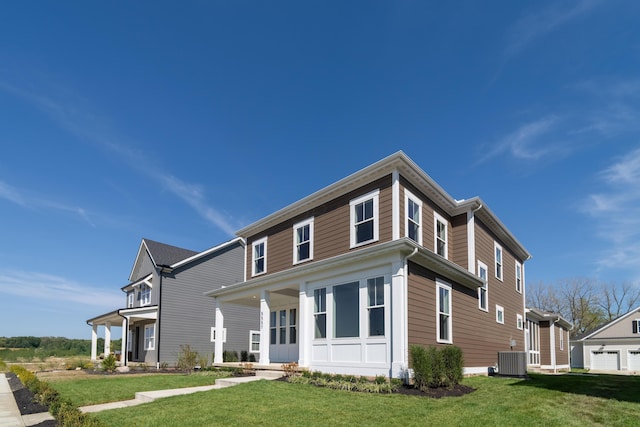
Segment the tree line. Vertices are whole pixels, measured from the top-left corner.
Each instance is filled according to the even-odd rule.
[[[44,337],[22,336],[16,337],[0,337],[0,348],[23,349],[36,349],[40,352],[45,352],[54,355],[54,354],[67,355],[71,354],[84,355],[89,355],[91,350],[91,340],[81,339],[72,339],[61,337]],[[111,340],[111,346],[112,350],[119,349],[121,340]],[[97,349],[104,349],[104,338],[98,338]]]
[[[526,294],[527,306],[557,313],[573,323],[574,327],[570,336],[575,337],[595,329],[605,323],[615,319],[637,307],[640,303],[640,286],[628,282],[621,284],[606,282],[585,278],[571,278],[557,281],[556,283],[527,283]]]

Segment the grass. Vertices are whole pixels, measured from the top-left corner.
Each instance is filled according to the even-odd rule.
[[[218,372],[210,371],[211,372],[195,373],[190,375],[178,374],[113,375],[95,375],[83,377],[82,379],[54,378],[46,379],[62,396],[69,399],[77,406],[84,406],[108,402],[133,399],[136,392],[168,389],[210,385],[214,384],[216,379],[231,375],[225,371]]]
[[[554,425],[573,426],[596,425],[618,426],[635,425],[640,417],[640,377],[612,376],[580,376],[576,375],[550,376],[532,374],[530,380],[489,377],[465,378],[464,384],[477,388],[475,392],[459,398],[432,399],[421,397],[397,395],[379,395],[338,391],[311,386],[270,381],[257,381],[225,389],[168,398],[140,406],[97,413],[96,417],[111,426],[129,425],[134,426],[273,425],[422,425],[505,426],[510,425],[537,426]]]

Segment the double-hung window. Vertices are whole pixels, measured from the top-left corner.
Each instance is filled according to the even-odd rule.
[[[314,337],[317,338],[326,338],[326,288],[320,288],[314,290],[314,330],[315,328]]]
[[[500,280],[502,281],[503,279],[503,252],[502,248],[498,243],[494,242],[495,264],[495,277]]]
[[[521,314],[517,314],[517,329],[522,330],[524,326],[523,323],[523,317]]]
[[[448,223],[443,217],[438,214],[434,212],[434,244],[435,252],[439,255],[445,258],[448,258]]]
[[[516,281],[516,291],[520,293],[522,293],[522,266],[517,260],[515,265]]]
[[[350,208],[351,212],[350,223],[350,247],[355,247],[376,241],[379,239],[378,222],[378,208],[379,190],[374,191],[350,201]]]
[[[248,350],[252,353],[259,353],[260,349],[260,331],[251,330],[250,333],[250,350]]]
[[[452,343],[452,312],[451,287],[447,284],[438,280],[436,282],[437,329],[437,342],[446,343]]]
[[[145,350],[154,350],[155,348],[155,324],[149,324],[151,325],[146,325],[144,331],[144,346]]]
[[[369,336],[385,336],[385,317],[384,294],[384,277],[378,277],[367,280],[368,302],[369,332]]]
[[[274,312],[270,312],[270,344],[274,346],[277,342],[277,326],[276,322],[277,318],[277,312],[273,311]]]
[[[313,218],[295,224],[293,228],[294,229],[293,254],[293,260],[294,264],[306,261],[313,259]]]
[[[478,288],[478,295],[479,307],[481,310],[488,311],[488,277],[487,272],[488,270],[486,265],[478,260],[478,275],[483,282],[482,286]]]
[[[498,305],[496,305],[496,322],[502,324],[504,324],[504,309],[502,306]]]
[[[405,235],[419,244],[422,244],[422,230],[421,226],[422,222],[422,202],[412,194],[405,189],[405,208],[406,212],[405,221]]]
[[[149,305],[151,302],[151,287],[143,283],[140,287],[139,295],[140,303],[141,306]]]
[[[265,273],[266,272],[267,264],[266,258],[267,254],[267,239],[265,236],[264,238],[254,241],[252,245],[252,252],[253,256],[252,263],[252,274],[253,276]]]

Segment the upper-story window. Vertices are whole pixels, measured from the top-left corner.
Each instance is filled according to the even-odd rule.
[[[502,281],[503,279],[503,252],[502,247],[498,244],[494,242],[495,262],[495,277],[500,280]]]
[[[437,315],[437,342],[448,343],[452,343],[452,312],[451,287],[447,284],[438,280],[436,282],[437,291],[436,294],[436,303],[438,312]]]
[[[130,291],[127,295],[127,308],[132,308],[134,305],[134,291]]]
[[[294,264],[313,259],[313,230],[314,220],[312,218],[293,225],[293,236],[293,260]]]
[[[516,291],[520,293],[522,293],[522,266],[517,260],[515,265],[516,281]]]
[[[151,303],[151,287],[143,283],[140,287],[139,296],[140,304],[141,306],[148,305]]]
[[[635,334],[640,334],[640,319],[635,319],[637,320],[632,320],[632,333]]]
[[[262,274],[266,272],[267,264],[266,258],[267,254],[267,239],[265,236],[264,238],[254,241],[252,245],[252,275],[257,275]]]
[[[496,322],[502,324],[504,324],[504,309],[502,306],[498,305],[496,305]]]
[[[378,208],[379,190],[370,193],[355,199],[350,202],[351,218],[350,247],[355,247],[372,242],[377,241],[379,237],[378,224]]]
[[[405,189],[405,208],[406,212],[405,219],[405,235],[419,244],[422,244],[422,231],[421,227],[422,221],[422,202],[412,194]]]
[[[434,212],[434,228],[435,226],[434,235],[434,242],[435,252],[439,255],[445,258],[448,258],[448,235],[447,231],[448,227],[448,223],[443,217],[438,214]]]
[[[488,270],[486,265],[478,260],[478,275],[483,282],[483,286],[478,288],[478,293],[479,307],[481,310],[488,311]]]

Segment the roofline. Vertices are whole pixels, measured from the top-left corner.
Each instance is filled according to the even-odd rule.
[[[122,291],[129,287],[134,286],[141,283],[146,281],[152,278],[154,274],[150,273],[149,274],[144,276],[137,280],[129,283],[121,288]]]
[[[189,257],[168,267],[172,269],[178,268],[189,263],[208,255],[219,250],[223,249],[236,243],[240,243],[243,247],[245,244],[244,239],[240,237],[237,237],[233,239],[218,245]]]
[[[153,264],[156,265],[155,261],[149,250],[147,246],[144,238],[142,238],[139,248],[139,249],[133,263],[129,277],[129,281],[132,281],[133,274],[138,260],[142,251],[144,245],[147,254],[149,255]]]
[[[231,295],[237,292],[241,292],[312,273],[316,271],[331,268],[365,259],[369,259],[374,256],[386,256],[396,251],[403,256],[411,255],[415,249],[420,249],[411,260],[433,271],[447,280],[451,280],[460,285],[474,289],[480,287],[483,283],[480,278],[452,262],[419,245],[411,239],[405,237],[371,246],[311,263],[301,264],[293,268],[262,276],[203,293],[205,296],[216,297]]]
[[[544,312],[538,309],[534,308],[526,308],[525,312],[525,316],[532,314],[539,320],[552,320],[561,324],[565,326],[569,330],[573,329],[573,325],[569,320],[565,319],[558,313],[554,313]]]
[[[118,315],[122,317],[119,312],[120,312],[120,309],[116,309],[116,310],[88,319],[86,322],[88,325],[93,326],[92,323],[94,323],[97,319],[110,317],[113,316]]]
[[[391,174],[396,171],[419,188],[441,208],[451,216],[455,216],[467,212],[477,210],[490,228],[524,261],[530,259],[531,255],[479,197],[458,201],[451,196],[411,159],[401,150],[358,171],[299,200],[237,231],[236,235],[245,238],[256,235],[274,226],[358,188],[365,183]]]
[[[625,314],[612,321],[606,323],[591,332],[578,340],[579,341],[583,341],[589,338],[607,328],[611,326],[638,312],[640,305]]]

